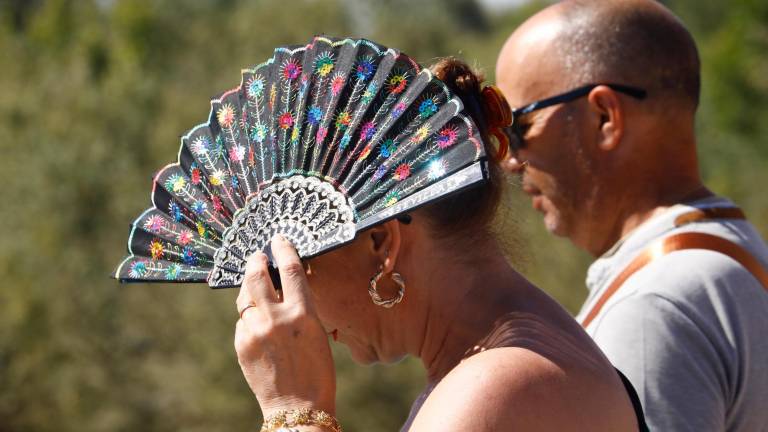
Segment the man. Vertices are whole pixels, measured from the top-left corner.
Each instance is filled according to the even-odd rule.
[[[496,75],[499,86],[512,107],[518,107],[511,130],[513,157],[504,162],[506,170],[522,175],[523,188],[543,215],[546,228],[599,258],[588,271],[589,297],[577,317],[619,370],[625,372],[640,394],[651,431],[768,431],[768,247],[730,201],[712,194],[700,181],[693,120],[699,99],[699,59],[693,39],[680,21],[660,4],[649,0],[605,1],[571,1],[557,3],[529,19],[510,36],[499,56]],[[658,253],[660,241],[669,253]]]

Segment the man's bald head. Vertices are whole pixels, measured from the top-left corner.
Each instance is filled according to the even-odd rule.
[[[569,87],[590,83],[619,83],[644,88],[656,100],[675,100],[695,110],[698,104],[700,87],[700,67],[698,54],[693,38],[676,16],[660,4],[652,0],[567,0],[546,9],[535,16],[519,29],[510,39],[539,35],[538,56],[553,56],[562,75],[557,78]],[[502,60],[516,53],[502,51]]]
[[[650,92],[678,98],[694,107],[698,106],[700,86],[700,67],[698,53],[693,39],[678,18],[657,2],[648,0],[610,1],[570,0],[559,5],[565,22],[562,37],[558,38],[557,47],[566,67],[580,83],[593,82],[620,82],[645,88]]]

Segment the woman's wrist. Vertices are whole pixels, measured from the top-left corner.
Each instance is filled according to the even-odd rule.
[[[264,422],[260,432],[296,431],[305,432],[323,431],[341,432],[341,428],[336,418],[331,414],[322,410],[307,408],[295,408],[297,409],[280,410],[265,416]]]
[[[276,429],[275,432],[327,432],[331,430],[325,427],[317,426],[297,426],[299,427],[284,428],[286,427]]]
[[[320,411],[324,412],[332,416],[336,416],[335,397],[335,391],[333,396],[323,397],[316,399],[318,400],[310,401],[302,398],[288,397],[285,396],[267,401],[258,400],[259,407],[261,408],[262,416],[265,420],[274,417],[281,412],[295,411],[299,410]]]
[[[318,426],[303,426],[296,428],[299,432],[329,432],[329,431],[333,432],[333,429],[330,429],[326,427]]]
[[[276,429],[275,432],[327,432],[330,430],[324,427],[314,426],[301,426],[297,427],[286,428],[284,427]]]

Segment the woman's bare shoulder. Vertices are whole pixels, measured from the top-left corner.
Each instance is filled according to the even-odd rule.
[[[530,430],[527,426],[540,416],[551,417],[554,407],[550,399],[560,399],[568,386],[566,374],[545,358],[528,350],[519,348],[496,348],[475,355],[465,360],[444,377],[427,399],[412,424],[411,431],[454,431]],[[548,423],[553,427],[560,425],[550,419]]]
[[[539,351],[517,346],[489,349],[465,359],[440,381],[421,408],[412,425],[410,431],[478,431],[523,430],[527,431],[634,430],[635,420],[631,405],[618,378],[609,375],[613,370],[597,371],[593,365],[581,365],[571,359],[565,362]]]

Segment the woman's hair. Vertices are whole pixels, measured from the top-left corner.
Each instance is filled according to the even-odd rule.
[[[504,151],[496,148],[492,145],[489,127],[489,104],[493,101],[488,101],[482,90],[483,75],[464,62],[453,57],[448,57],[440,60],[431,67],[433,74],[447,85],[454,95],[462,101],[465,111],[477,125],[488,157],[489,180],[483,185],[465,190],[432,204],[425,206],[424,213],[429,220],[429,224],[437,238],[448,241],[447,247],[465,246],[477,241],[486,240],[491,234],[491,225],[501,198],[503,182],[503,173],[495,155]]]

